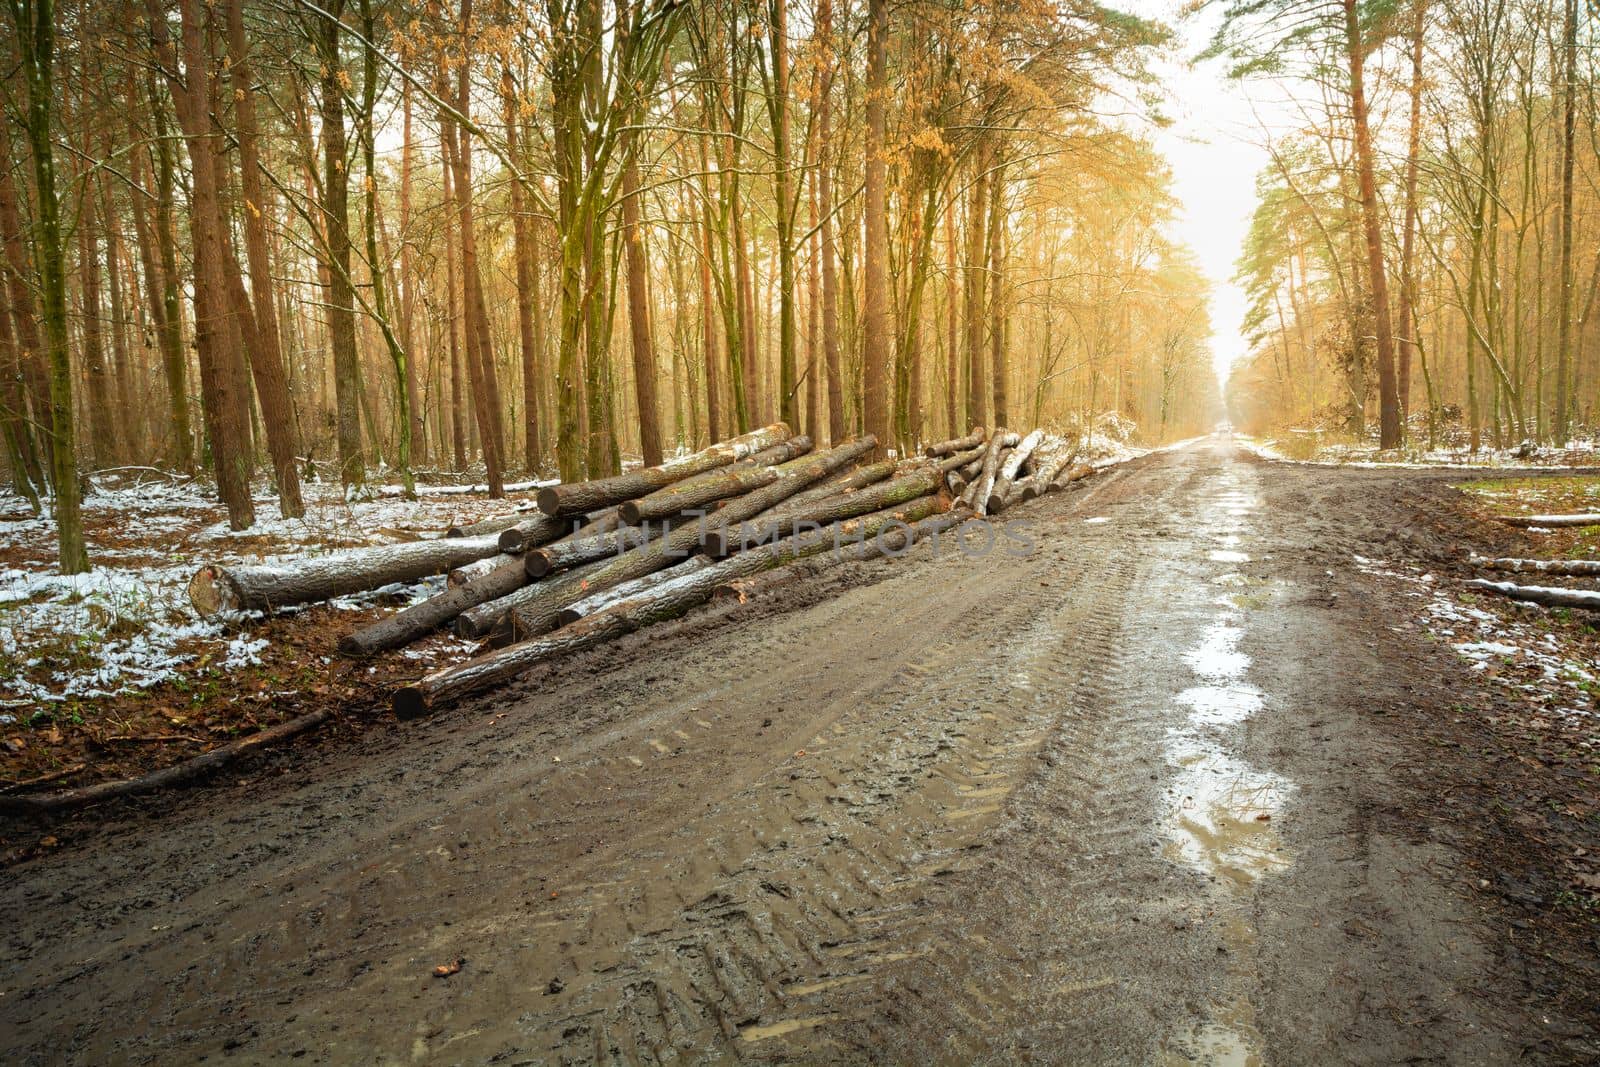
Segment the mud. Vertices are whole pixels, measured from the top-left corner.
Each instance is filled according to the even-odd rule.
[[[1450,563],[1473,534],[1436,474],[1299,467],[1253,461],[1219,440],[1145,458],[1015,512],[1035,549],[976,561],[951,551],[841,570],[750,605],[724,605],[541,671],[500,696],[402,729],[261,760],[246,777],[54,828],[62,849],[5,872],[0,1037],[9,1062],[597,1062],[710,1061],[1208,1063],[1580,1061],[1600,1051],[1590,1019],[1573,1014],[1506,924],[1535,921],[1475,888],[1492,817],[1487,804],[1439,805],[1441,784],[1460,780],[1472,749],[1435,750],[1422,729],[1479,682],[1449,652],[1395,621],[1390,591],[1350,566],[1350,554]]]

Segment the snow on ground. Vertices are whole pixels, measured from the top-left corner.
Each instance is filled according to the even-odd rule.
[[[1573,647],[1549,629],[1547,611],[1528,605],[1494,602],[1493,610],[1462,599],[1443,588],[1434,574],[1398,571],[1357,554],[1353,560],[1360,571],[1397,582],[1405,594],[1420,600],[1415,621],[1436,638],[1446,642],[1475,669],[1521,695],[1546,712],[1570,723],[1598,722],[1594,695],[1600,691],[1600,669],[1583,650]],[[1582,744],[1592,748],[1597,742],[1593,736]]]
[[[1,723],[42,703],[93,699],[154,686],[203,661],[232,670],[257,664],[265,642],[240,631],[250,618],[200,619],[188,603],[186,585],[200,564],[269,562],[360,545],[378,545],[440,534],[450,525],[501,513],[528,500],[493,501],[456,486],[419,487],[419,501],[405,501],[399,487],[377,486],[362,499],[347,501],[339,486],[311,482],[302,487],[308,508],[301,519],[280,518],[276,497],[263,489],[255,495],[256,525],[233,532],[207,484],[154,472],[137,471],[92,478],[83,506],[92,572],[71,576],[56,574],[56,530],[53,518],[32,516],[24,499],[0,489],[0,709]],[[442,588],[443,577],[333,601],[335,609],[358,610],[387,595],[414,600]]]

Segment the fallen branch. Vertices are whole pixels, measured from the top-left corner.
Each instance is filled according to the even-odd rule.
[[[1535,527],[1556,528],[1600,525],[1600,513],[1575,513],[1573,514],[1560,514],[1517,516],[1499,516],[1500,521],[1509,525],[1521,527]]]
[[[1535,573],[1562,576],[1600,576],[1600,560],[1542,560],[1511,558],[1488,558],[1473,556],[1469,562],[1473,565],[1486,569],[1520,573]]]
[[[180,783],[219,769],[253,750],[275,744],[322,725],[332,718],[331,710],[320,709],[203,753],[188,760],[137,778],[112,781],[36,796],[0,795],[0,813],[11,814],[41,815],[72,810],[114,799],[137,795]]]
[[[1512,583],[1474,579],[1464,583],[1469,587],[1520,601],[1551,607],[1576,608],[1600,611],[1600,592],[1541,586],[1525,586]]]

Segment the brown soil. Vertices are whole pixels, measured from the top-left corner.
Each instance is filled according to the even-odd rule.
[[[973,561],[954,552],[838,570],[744,605],[723,605],[539,670],[500,695],[406,727],[337,735],[252,759],[238,777],[44,825],[7,825],[12,847],[53,839],[51,851],[13,864],[0,895],[7,950],[0,964],[0,1042],[12,1062],[355,1061],[635,1062],[651,1060],[1213,1062],[1591,1062],[1600,1054],[1595,877],[1597,760],[1581,734],[1531,730],[1527,702],[1426,633],[1405,584],[1352,566],[1353,555],[1451,578],[1471,551],[1502,553],[1522,535],[1473,519],[1447,472],[1320,468],[1257,462],[1218,441],[1146,458],[1014,512],[1034,550]]]

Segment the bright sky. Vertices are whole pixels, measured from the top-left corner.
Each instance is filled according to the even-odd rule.
[[[1154,143],[1172,165],[1175,194],[1182,204],[1173,235],[1191,247],[1212,285],[1213,357],[1219,378],[1225,386],[1230,364],[1247,350],[1240,332],[1246,297],[1232,279],[1254,207],[1256,175],[1271,162],[1262,144],[1261,124],[1252,108],[1253,99],[1264,115],[1282,114],[1269,103],[1277,95],[1272,84],[1242,84],[1224,78],[1219,60],[1193,67],[1189,61],[1205,47],[1218,20],[1214,10],[1187,21],[1179,19],[1179,0],[1123,0],[1122,7],[1144,17],[1161,19],[1177,29],[1182,39],[1175,55],[1155,66],[1169,92],[1164,111],[1174,124],[1153,134]]]

